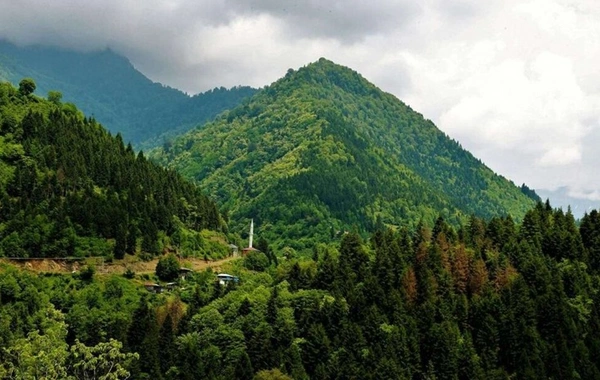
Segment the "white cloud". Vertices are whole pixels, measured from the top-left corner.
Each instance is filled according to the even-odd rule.
[[[508,5],[491,17],[480,19],[472,31],[455,40],[433,43],[425,50],[404,53],[412,74],[408,76],[418,85],[408,97],[409,103],[433,119],[439,126],[494,169],[519,183],[523,181],[536,188],[554,188],[567,185],[582,194],[598,188],[599,184],[592,173],[600,157],[592,147],[595,143],[588,136],[599,129],[600,77],[594,67],[600,52],[600,47],[594,37],[586,39],[579,36],[591,34],[597,36],[600,18],[557,2],[543,2],[525,7]],[[570,15],[563,17],[541,17],[535,10],[557,14],[555,7]],[[575,28],[575,33],[569,34],[569,27]],[[560,24],[557,32],[551,25]]]

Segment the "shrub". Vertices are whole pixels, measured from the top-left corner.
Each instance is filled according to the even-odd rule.
[[[83,281],[92,281],[96,271],[95,272],[95,267],[92,265],[88,265],[81,269],[81,270],[79,274],[79,278]]]
[[[269,261],[267,257],[263,252],[257,251],[250,251],[247,255],[244,260],[244,266],[250,270],[259,271],[263,271],[267,269],[269,265]]]
[[[172,281],[178,278],[180,266],[178,259],[172,254],[161,257],[157,263],[156,270],[156,274],[160,280],[165,281]]]
[[[135,272],[129,268],[126,268],[128,269],[124,272],[123,276],[128,279],[133,279],[135,276]]]

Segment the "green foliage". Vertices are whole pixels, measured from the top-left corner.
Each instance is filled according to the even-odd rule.
[[[128,326],[135,304],[146,291],[119,277],[100,278],[93,282],[83,281],[77,276],[65,275],[53,275],[37,276],[2,265],[0,269],[0,344],[0,378],[34,378],[79,379],[82,371],[89,374],[95,367],[97,376],[108,375],[107,379],[125,378],[123,370],[128,370],[130,355],[121,355],[118,341],[124,341],[124,330]],[[106,361],[110,361],[113,371],[109,372]]]
[[[95,267],[92,265],[87,265],[81,270],[79,274],[79,278],[84,281],[92,281],[94,276],[96,272]]]
[[[169,254],[160,258],[156,266],[156,274],[160,280],[165,281],[171,281],[176,280],[179,274],[180,266],[178,259],[173,254]]]
[[[130,268],[126,268],[128,269],[124,272],[123,276],[128,279],[132,279],[135,278],[135,272]]]
[[[159,327],[156,312],[148,303],[147,299],[142,298],[131,317],[131,323],[127,332],[127,336],[126,340],[128,351],[139,353],[140,359],[136,366],[132,367],[132,377],[137,378],[144,376],[150,376],[153,378],[160,378],[159,345]]]
[[[27,96],[32,95],[36,88],[36,85],[33,79],[29,78],[23,78],[19,83],[19,93],[24,96]]]
[[[355,232],[345,234],[336,249],[319,244],[313,259],[290,259],[268,272],[248,271],[240,260],[226,270],[242,279],[238,286],[224,287],[216,284],[213,271],[198,272],[187,278],[185,291],[152,295],[135,283],[120,276],[97,276],[91,283],[70,275],[37,276],[0,264],[0,376],[23,378],[152,378],[163,379],[280,378],[393,378],[486,379],[527,378],[594,379],[600,377],[600,312],[600,271],[592,266],[590,252],[600,233],[596,228],[597,212],[591,212],[578,228],[569,214],[540,203],[528,212],[524,222],[516,225],[507,217],[485,220],[473,217],[457,232],[440,217],[431,233],[425,226],[378,231],[365,241]]]
[[[283,373],[278,369],[273,369],[269,370],[262,370],[257,373],[254,377],[253,379],[256,380],[291,380],[293,379],[289,376],[288,376]]]
[[[126,369],[131,366],[133,362],[139,358],[138,353],[121,353],[122,343],[111,338],[108,342],[100,343],[93,347],[89,347],[78,341],[70,348],[72,370],[75,379],[84,379],[115,380],[126,379],[130,377],[130,372]]]
[[[121,259],[126,253],[135,254],[140,250],[137,242],[141,241],[141,249],[150,255],[155,255],[171,244],[171,236],[200,236],[203,229],[220,230],[223,226],[217,206],[199,191],[196,186],[182,179],[179,175],[149,162],[141,152],[136,155],[130,145],[125,148],[121,135],[113,137],[91,118],[85,118],[73,104],[58,105],[33,96],[22,97],[10,84],[1,83],[2,92],[7,96],[0,107],[0,254],[7,256],[24,257],[106,256]],[[211,240],[201,249],[214,251],[216,257],[225,256],[226,246]],[[182,245],[188,242],[184,239],[180,239]]]
[[[269,260],[266,254],[262,252],[258,251],[250,251],[244,259],[244,266],[248,269],[256,271],[265,271],[269,266]]]
[[[18,339],[9,347],[5,348],[3,365],[0,369],[0,375],[4,378],[31,379],[63,379],[67,378],[66,364],[68,355],[68,346],[65,340],[67,333],[67,327],[60,312],[52,308],[48,308],[47,314],[43,320],[42,331],[36,330],[29,332],[26,337]]]
[[[315,242],[326,242],[357,226],[362,233],[384,227],[396,227],[405,223],[414,225],[421,219],[430,226],[440,214],[449,224],[460,225],[472,214],[486,218],[509,214],[519,221],[534,201],[511,182],[493,172],[424,118],[396,98],[379,90],[355,72],[323,59],[291,73],[259,92],[247,102],[223,114],[213,122],[173,140],[168,147],[152,151],[152,158],[177,170],[189,178],[198,180],[202,188],[214,195],[222,206],[229,211],[230,229],[239,233],[245,233],[250,217],[256,222],[259,236],[268,240],[275,252],[287,246],[305,253]]]
[[[63,96],[61,92],[57,91],[49,91],[47,96],[47,100],[52,103],[58,106],[62,105],[61,104],[61,101]]]

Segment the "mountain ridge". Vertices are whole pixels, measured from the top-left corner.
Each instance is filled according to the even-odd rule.
[[[7,80],[16,86],[23,77],[32,77],[38,85],[37,93],[44,95],[51,90],[59,90],[63,93],[65,102],[73,102],[88,115],[92,115],[108,129],[114,133],[120,132],[126,140],[145,148],[162,143],[171,136],[213,119],[219,113],[238,104],[257,90],[250,87],[239,86],[228,89],[222,87],[191,96],[173,88],[152,81],[139,72],[127,58],[108,49],[83,53],[72,51],[39,46],[26,47],[22,48],[0,40],[0,80]]]
[[[323,58],[296,71],[290,69],[283,78],[264,88],[243,104],[221,115],[215,121],[175,139],[172,146],[151,152],[153,158],[195,180],[225,208],[231,210],[234,221],[244,224],[249,217],[257,219],[263,233],[275,240],[283,240],[300,250],[307,245],[294,239],[316,238],[323,241],[331,230],[345,230],[356,224],[363,230],[371,231],[380,226],[397,226],[423,219],[431,223],[439,214],[458,224],[470,214],[486,217],[511,214],[519,220],[534,202],[510,181],[496,174],[422,116],[390,94],[384,93],[355,71]]]

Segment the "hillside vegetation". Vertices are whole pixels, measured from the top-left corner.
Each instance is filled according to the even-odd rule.
[[[230,276],[217,277],[211,268],[180,277],[180,261],[172,253],[161,257],[154,268],[128,266],[122,275],[105,274],[89,265],[64,274],[33,272],[0,261],[0,378],[33,379],[155,379],[159,380],[290,379],[598,379],[600,373],[600,214],[594,209],[577,224],[572,214],[535,201],[535,193],[496,175],[419,115],[393,97],[379,91],[354,72],[323,59],[280,80],[203,129],[192,132],[154,152],[156,158],[194,178],[226,207],[225,215],[199,188],[172,170],[158,166],[78,110],[54,92],[45,99],[35,96],[35,81],[23,78],[18,89],[7,83],[0,83],[0,256],[41,257],[101,255],[110,258],[137,253],[149,257],[172,248],[189,255],[226,253],[224,230],[252,216],[260,226],[255,250],[241,260],[227,259],[217,264]],[[267,241],[276,249],[287,244],[312,254],[296,256],[293,249],[282,249],[277,257]],[[156,281],[165,284],[163,293],[154,293]],[[214,265],[206,262],[198,270]]]
[[[232,228],[245,231],[249,218],[254,218],[262,234],[279,246],[288,245],[297,249],[309,247],[313,241],[325,241],[356,225],[361,231],[373,231],[376,227],[397,226],[405,222],[416,224],[420,219],[431,224],[439,214],[455,225],[464,222],[470,213],[485,218],[509,214],[518,221],[534,203],[535,193],[528,196],[510,181],[496,174],[442,132],[432,123],[393,96],[383,92],[352,70],[322,59],[297,71],[289,70],[285,77],[262,90],[245,103],[219,116],[216,121],[188,133],[152,153],[152,158],[196,181],[228,212]]]
[[[73,104],[63,104],[55,93],[49,101],[34,95],[35,83],[30,79],[23,79],[18,89],[7,83],[0,83],[0,256],[25,257],[52,257],[97,255],[121,257],[126,253],[144,252],[151,255],[159,253],[167,246],[177,247],[184,252],[200,254],[209,246],[213,246],[212,253],[223,254],[228,252],[223,244],[218,244],[199,231],[206,229],[218,234],[223,225],[217,206],[194,185],[173,172],[148,161],[142,152],[136,154],[130,144],[125,145],[120,135],[114,137],[92,118],[85,117]]]
[[[578,228],[572,215],[540,203],[528,212],[520,225],[505,217],[486,220],[473,217],[458,232],[439,217],[431,229],[421,225],[414,229],[379,230],[366,243],[355,233],[345,234],[337,248],[314,245],[313,258],[282,260],[258,271],[248,270],[250,258],[226,270],[241,280],[220,286],[213,271],[194,273],[170,293],[150,294],[133,281],[120,277],[77,274],[35,276],[0,264],[0,373],[0,377],[67,379],[111,373],[113,379],[210,379],[465,379],[600,379],[600,215],[596,210],[585,216]]]
[[[242,100],[254,94],[256,90],[249,87],[236,87],[231,89],[217,88],[191,97],[176,89],[153,82],[136,70],[127,59],[109,50],[98,52],[83,53],[44,47],[18,47],[0,40],[0,80],[10,81],[15,85],[24,77],[35,78],[38,88],[36,93],[45,96],[50,91],[59,90],[63,93],[65,102],[74,102],[86,115],[91,115],[113,133],[121,133],[125,142],[131,141],[134,145],[146,147],[161,144],[172,136],[185,131],[212,119],[221,112],[240,104]]]

